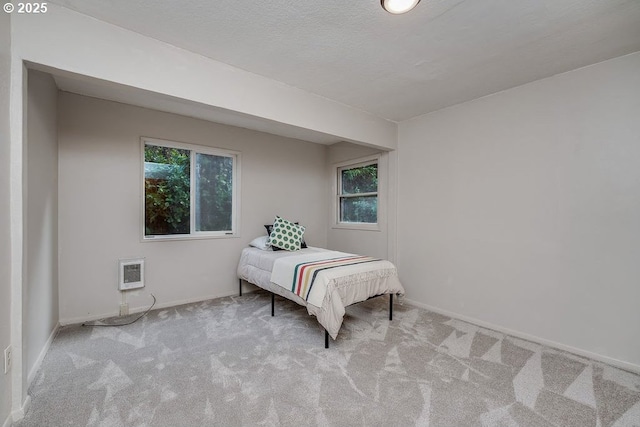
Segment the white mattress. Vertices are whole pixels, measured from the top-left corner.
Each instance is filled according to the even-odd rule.
[[[304,299],[282,287],[271,282],[271,270],[276,259],[293,255],[287,251],[265,251],[251,247],[243,249],[237,271],[238,277],[271,292],[282,296],[306,307],[309,314],[316,316],[317,320],[328,332],[331,337],[335,339],[342,324],[346,306],[363,301],[373,296],[385,294],[393,294],[404,295],[404,289],[399,281],[397,274],[387,277],[358,282],[348,281],[344,284],[336,283],[330,284],[321,307],[316,307],[307,303]],[[299,254],[327,251],[325,249],[310,247],[294,253]]]

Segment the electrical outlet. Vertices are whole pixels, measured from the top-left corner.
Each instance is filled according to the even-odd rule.
[[[10,371],[12,363],[12,351],[11,346],[8,346],[4,351],[4,374],[6,374]]]
[[[122,303],[120,304],[120,308],[119,315],[121,316],[125,316],[129,315],[129,308],[128,303]]]

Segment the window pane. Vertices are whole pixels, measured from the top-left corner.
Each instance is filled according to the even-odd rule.
[[[366,196],[364,197],[355,197],[341,198],[340,203],[340,221],[343,222],[368,223],[377,223],[377,196]]]
[[[201,154],[196,155],[196,183],[195,212],[196,231],[232,231],[232,221],[233,159],[230,157]]]
[[[145,178],[145,235],[190,234],[190,151],[181,149],[149,145],[145,145],[145,162],[144,166]]]
[[[378,164],[372,164],[370,165],[347,169],[341,170],[342,194],[353,194],[374,192],[378,191]]]

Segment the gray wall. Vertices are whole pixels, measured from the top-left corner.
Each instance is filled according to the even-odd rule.
[[[52,77],[47,74],[31,70],[28,73],[28,90],[26,160],[25,258],[23,300],[23,348],[24,368],[30,383],[47,347],[47,343],[58,322],[58,155],[57,132],[57,88]]]
[[[303,223],[308,228],[305,237],[311,246],[326,246],[326,146],[248,130],[62,92],[59,105],[59,160],[60,322],[65,323],[117,313],[120,297],[117,287],[117,263],[119,258],[146,256],[146,289],[129,294],[131,309],[146,307],[151,301],[148,293],[153,293],[161,306],[237,293],[236,268],[240,252],[253,238],[266,234],[263,224],[271,223],[275,214]],[[241,151],[241,191],[241,238],[141,242],[142,194],[140,136],[144,136]]]
[[[3,365],[3,351],[10,344],[11,336],[11,308],[10,303],[11,299],[10,268],[11,264],[10,245],[10,207],[9,182],[10,154],[9,105],[11,28],[10,15],[5,13],[0,13],[0,267],[0,319],[0,357]],[[0,423],[4,423],[11,411],[11,375],[3,375],[3,370],[0,374]]]
[[[626,362],[640,370],[640,283],[640,52],[539,81],[401,123],[399,137],[398,266],[409,299],[456,314],[582,351]]]

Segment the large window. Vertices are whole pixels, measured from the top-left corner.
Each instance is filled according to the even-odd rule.
[[[209,237],[232,236],[237,232],[236,211],[239,159],[239,153],[211,148],[143,138],[144,164],[144,238]]]
[[[354,164],[345,165],[337,167],[337,223],[345,225],[361,224],[366,225],[378,224],[378,159],[377,159]]]

